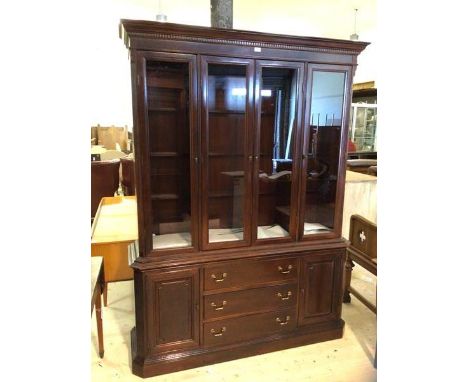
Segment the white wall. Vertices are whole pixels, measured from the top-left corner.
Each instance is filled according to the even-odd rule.
[[[376,80],[376,0],[234,0],[234,28],[276,33],[346,39],[354,32],[354,8],[359,8],[357,26],[360,40],[372,42],[358,58],[359,65],[354,81],[359,82]],[[158,12],[158,0],[99,0],[95,6],[93,42],[90,54],[92,66],[89,72],[94,87],[90,91],[91,111],[89,115],[89,126],[97,124],[106,125],[127,125],[131,131],[133,124],[132,120],[130,70],[128,56],[125,46],[118,36],[118,25],[121,18],[153,20]],[[160,0],[161,11],[168,16],[169,22],[206,26],[210,26],[210,0]]]

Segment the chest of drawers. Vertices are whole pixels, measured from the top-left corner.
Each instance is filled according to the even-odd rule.
[[[145,315],[136,317],[146,324],[148,347],[141,349],[148,363],[139,369],[134,359],[134,371],[141,375],[154,375],[255,354],[341,337],[343,322],[340,317],[343,286],[344,248],[283,254],[279,256],[274,254],[261,257],[202,263],[135,272],[135,284],[143,283],[148,293],[138,301]],[[135,331],[132,338],[134,348],[139,349]]]

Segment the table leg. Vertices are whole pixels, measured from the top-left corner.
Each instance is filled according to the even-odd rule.
[[[98,343],[99,355],[102,359],[104,354],[103,337],[102,315],[101,298],[101,293],[99,293],[98,297],[95,302],[96,318],[97,323]]]
[[[343,298],[343,302],[345,303],[349,303],[351,302],[351,298],[349,289],[351,282],[352,270],[354,266],[354,264],[349,255],[348,253],[347,256],[345,266],[345,282]]]
[[[104,282],[103,294],[104,306],[107,307],[107,299],[108,283],[106,282]]]

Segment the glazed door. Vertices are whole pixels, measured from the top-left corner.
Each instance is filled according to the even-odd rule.
[[[256,66],[255,108],[256,118],[254,149],[253,192],[253,237],[257,244],[295,240],[297,236],[297,220],[299,180],[300,163],[296,159],[300,153],[300,130],[302,114],[303,92],[304,64],[295,62],[257,60]]]
[[[253,157],[252,153],[253,91],[253,60],[201,56],[201,91],[202,97],[201,136],[202,158],[201,166],[202,172],[202,248],[207,249],[232,247],[249,245],[251,241],[251,176]]]
[[[349,116],[349,106],[351,83],[351,75],[350,68],[337,66],[308,64],[308,70],[306,107],[303,134],[303,145],[301,191],[301,200],[299,238],[308,239],[341,236],[342,213],[346,162],[346,150]]]
[[[138,55],[138,80],[136,85],[138,89],[138,118],[135,124],[135,146],[137,191],[140,243],[146,244],[144,253],[192,250],[198,246],[198,227],[196,223],[198,215],[198,176],[196,163],[199,155],[196,139],[197,111],[197,70],[196,57],[192,55],[142,52]]]

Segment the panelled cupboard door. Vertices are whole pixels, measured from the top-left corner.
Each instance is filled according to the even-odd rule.
[[[191,268],[182,270],[166,271],[161,272],[157,271],[146,274],[146,285],[145,290],[148,294],[145,303],[147,310],[147,320],[148,324],[147,333],[149,353],[154,353],[195,348],[199,346],[199,268]]]
[[[146,232],[140,232],[140,243],[145,243],[145,255],[154,251],[160,253],[165,252],[191,250],[198,247],[198,195],[197,191],[198,187],[197,99],[197,64],[196,55],[147,52],[138,52],[138,117],[135,124],[136,153],[137,169],[143,173],[137,174],[137,196],[139,220],[139,227],[146,227]]]
[[[201,56],[201,83],[202,105],[201,118],[202,180],[201,185],[202,215],[202,249],[209,249],[234,247],[250,245],[251,240],[251,178],[253,157],[252,153],[253,109],[254,60],[221,57]]]
[[[301,293],[299,311],[299,325],[305,325],[339,318],[340,313],[339,309],[342,290],[343,259],[345,255],[326,255],[320,254],[316,255],[306,256],[302,261],[302,266],[300,284],[300,289]]]
[[[257,243],[269,243],[281,241],[292,241],[296,239],[297,231],[298,186],[300,178],[300,163],[297,159],[300,154],[303,94],[304,64],[295,62],[260,60],[256,60],[255,111],[254,167],[253,172],[253,236]]]
[[[305,104],[305,119],[303,125],[303,148],[302,157],[301,202],[299,218],[299,239],[317,239],[327,237],[341,237],[342,209],[343,205],[347,140],[349,117],[349,100],[351,93],[351,84],[352,76],[350,67],[334,65],[315,65],[307,64],[307,88]]]

